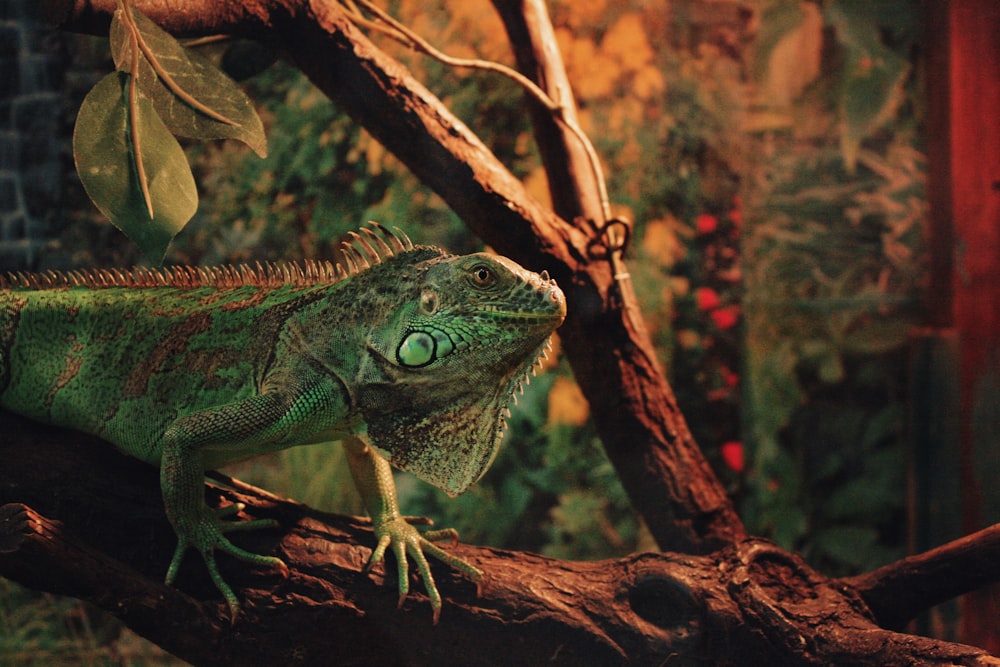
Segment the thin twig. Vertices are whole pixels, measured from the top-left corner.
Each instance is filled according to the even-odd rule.
[[[611,217],[609,200],[600,159],[591,141],[575,122],[566,117],[564,106],[555,101],[540,87],[518,71],[502,64],[487,60],[452,57],[435,48],[431,44],[368,0],[355,0],[386,25],[369,20],[359,13],[352,0],[341,0],[347,14],[356,23],[390,36],[404,45],[452,67],[464,67],[494,72],[514,81],[552,113],[553,117],[567,127],[580,143],[587,155],[598,189],[604,220],[600,223],[606,223]]]

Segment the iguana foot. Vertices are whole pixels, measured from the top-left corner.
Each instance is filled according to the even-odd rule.
[[[387,519],[374,521],[374,531],[378,542],[365,568],[366,573],[377,563],[383,560],[387,549],[391,549],[396,558],[399,596],[398,607],[402,605],[409,592],[408,556],[412,558],[423,581],[432,607],[434,625],[439,621],[442,605],[442,598],[437,588],[424,551],[464,574],[478,585],[482,578],[482,571],[466,561],[447,552],[434,544],[431,540],[449,540],[457,544],[459,534],[453,529],[436,530],[420,533],[413,524],[429,524],[428,519],[397,516]]]
[[[279,523],[272,519],[262,519],[238,522],[227,522],[220,519],[240,512],[245,507],[242,503],[199,514],[194,521],[177,520],[175,527],[178,542],[165,578],[165,583],[172,584],[178,572],[187,548],[195,548],[200,552],[213,583],[223,596],[229,608],[231,621],[235,622],[240,610],[238,598],[219,573],[215,558],[215,551],[219,550],[239,559],[263,567],[280,569],[283,576],[288,576],[288,567],[280,558],[255,554],[235,546],[223,534],[228,532],[277,527]]]

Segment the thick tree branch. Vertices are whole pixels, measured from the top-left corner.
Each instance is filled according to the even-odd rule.
[[[849,588],[821,577],[796,557],[760,540],[746,540],[710,556],[639,554],[611,561],[580,563],[464,545],[448,547],[486,572],[482,590],[442,565],[432,566],[446,599],[441,621],[435,627],[420,582],[412,582],[413,595],[397,610],[395,584],[380,567],[371,576],[361,573],[374,541],[367,521],[322,513],[234,481],[229,490],[211,485],[206,492],[210,504],[244,502],[249,516],[276,518],[282,528],[234,534],[242,547],[283,557],[292,571],[287,579],[222,556],[221,571],[244,601],[244,611],[234,625],[196,555],[188,556],[176,589],[160,583],[175,541],[160,502],[157,471],[90,437],[39,425],[0,411],[0,439],[5,465],[0,468],[0,574],[39,589],[78,596],[105,608],[141,634],[193,664],[424,664],[447,665],[569,664],[707,664],[1000,665],[978,649],[894,633],[877,627],[860,597]]]
[[[222,574],[244,600],[244,612],[233,626],[197,555],[188,555],[176,589],[161,584],[175,540],[163,512],[156,469],[124,456],[97,439],[32,423],[0,410],[0,442],[6,461],[0,472],[0,520],[0,574],[34,587],[88,599],[121,617],[134,630],[194,664],[500,664],[518,647],[525,663],[539,663],[558,653],[568,662],[583,662],[588,654],[612,665],[629,653],[652,655],[662,650],[663,636],[636,625],[627,600],[617,596],[639,557],[614,564],[565,563],[535,556],[461,546],[448,548],[486,570],[482,593],[477,597],[476,586],[443,565],[431,565],[447,601],[439,625],[431,626],[431,610],[419,581],[402,609],[396,609],[395,567],[377,568],[370,576],[361,573],[374,543],[368,521],[319,513],[237,482],[232,491],[210,486],[206,496],[211,504],[244,502],[251,517],[277,518],[282,529],[235,533],[233,539],[249,550],[281,556],[292,569],[289,578],[220,556]],[[510,646],[508,624],[516,624],[523,647]]]
[[[655,354],[630,279],[601,273],[598,283],[605,298],[602,311],[580,311],[560,333],[577,378],[588,399],[606,451],[635,504],[649,523],[649,511],[656,511],[654,536],[663,544],[682,550],[688,548],[677,542],[676,535],[697,536],[703,548],[712,548],[746,536],[727,496],[702,455],[685,422]],[[492,0],[506,28],[520,71],[537,83],[561,108],[562,122],[530,95],[524,98],[532,114],[535,137],[545,166],[556,214],[592,230],[594,240],[604,243],[603,252],[592,258],[587,270],[627,271],[612,261],[613,250],[607,244],[611,231],[598,229],[608,223],[604,188],[587,151],[566,123],[576,123],[576,104],[543,0]],[[615,400],[609,400],[607,386],[611,379],[619,389]],[[668,484],[671,503],[664,507],[663,484]]]

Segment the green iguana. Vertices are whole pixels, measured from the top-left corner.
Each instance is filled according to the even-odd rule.
[[[203,500],[203,471],[295,445],[344,440],[353,479],[371,516],[378,541],[367,566],[380,561],[390,547],[398,563],[400,604],[408,593],[407,554],[417,563],[437,620],[442,603],[423,553],[428,552],[478,582],[482,572],[428,541],[457,535],[452,529],[421,534],[400,514],[389,462],[457,496],[482,476],[497,454],[512,395],[547,349],[548,339],[567,313],[563,293],[545,272],[537,275],[504,258],[482,253],[456,257],[434,247],[414,246],[406,236],[373,224],[352,235],[341,262],[205,268],[182,267],[11,275],[0,281],[0,406],[29,418],[93,434],[159,469],[166,513],[179,539],[165,579],[172,583],[187,547],[197,548],[235,620],[239,610],[238,598],[217,572],[215,549],[251,563],[288,570],[279,558],[250,553],[233,545],[223,534],[229,530],[275,525],[266,520],[237,523],[220,520],[240,509],[210,510]]]

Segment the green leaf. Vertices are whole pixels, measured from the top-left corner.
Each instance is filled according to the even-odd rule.
[[[754,78],[759,81],[763,81],[766,76],[771,54],[775,48],[785,36],[799,27],[805,19],[805,13],[800,2],[796,0],[768,0],[762,9],[759,31],[755,40],[755,57],[752,62],[751,69]]]
[[[844,121],[841,144],[846,163],[850,169],[854,167],[861,141],[890,120],[903,98],[902,84],[908,72],[908,64],[893,53],[884,49],[879,52],[849,49],[847,66],[841,99],[842,116]]]
[[[837,40],[845,50],[844,72],[839,93],[840,113],[842,120],[841,151],[848,170],[853,170],[862,141],[892,118],[903,98],[903,84],[909,71],[909,63],[883,44],[877,23],[866,19],[866,13],[856,9],[863,4],[842,1],[829,3],[825,10],[827,21],[834,27]]]
[[[77,170],[87,193],[104,215],[140,247],[148,259],[160,263],[170,241],[196,212],[198,199],[196,186],[183,150],[155,111],[149,99],[138,90],[135,101],[135,119],[130,119],[128,99],[129,74],[118,72],[105,76],[87,95],[80,107],[73,136],[73,147]],[[138,169],[138,161],[143,163],[150,200],[145,199]],[[133,135],[139,139],[138,151],[133,141]],[[134,135],[131,120],[135,122]]]
[[[176,135],[203,140],[232,138],[241,141],[263,158],[267,153],[266,138],[261,121],[250,99],[238,85],[206,59],[186,49],[173,37],[135,9],[121,4],[114,14],[110,34],[113,58],[118,69],[136,75],[140,88],[149,97],[168,128]],[[140,52],[135,59],[135,48]]]

